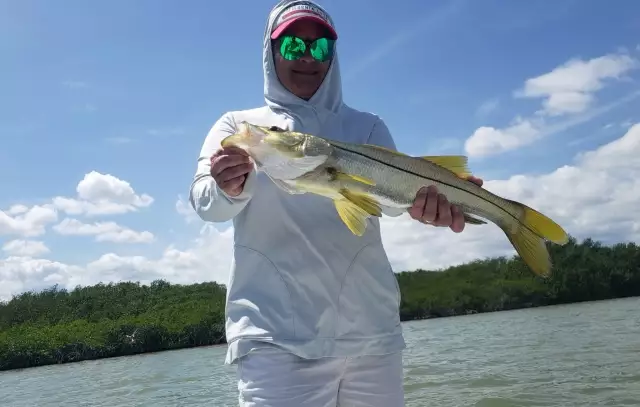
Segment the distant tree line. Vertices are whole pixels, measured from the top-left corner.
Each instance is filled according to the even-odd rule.
[[[225,343],[224,320],[225,286],[213,282],[188,285],[173,285],[161,279],[147,285],[131,282],[112,283],[76,288],[70,291],[54,287],[38,292],[26,292],[0,303],[0,370],[4,370],[181,348]],[[403,321],[567,303],[635,296],[640,296],[640,246],[630,243],[605,246],[590,239],[579,243],[573,239],[565,246],[548,245],[554,264],[552,275],[546,279],[535,276],[518,257],[481,260],[439,271],[420,270],[396,274],[402,295],[400,314]]]
[[[502,257],[476,261],[448,268],[443,271],[428,271],[422,270],[398,273],[397,277],[402,291],[401,320],[407,320],[506,310],[549,305],[618,298],[640,296],[640,246],[633,243],[621,243],[610,247],[588,238],[579,244],[572,238],[565,246],[547,245],[554,263],[550,277],[540,278],[533,274],[519,257],[508,258]]]

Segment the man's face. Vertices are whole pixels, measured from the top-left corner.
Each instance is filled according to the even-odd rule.
[[[276,71],[278,78],[284,87],[296,96],[306,100],[310,99],[315,93],[322,83],[328,71],[331,61],[321,62],[314,59],[310,54],[308,48],[303,57],[293,61],[284,59],[280,53],[280,36],[273,44],[273,49]],[[326,29],[320,24],[312,21],[302,20],[291,25],[283,34],[294,35],[306,41],[308,46],[315,39],[328,36]]]

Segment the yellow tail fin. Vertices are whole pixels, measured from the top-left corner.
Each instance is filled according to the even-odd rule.
[[[519,255],[532,271],[539,275],[546,276],[550,273],[552,266],[551,259],[545,243],[545,239],[557,244],[563,245],[568,242],[569,237],[565,231],[557,224],[552,220],[539,212],[520,203],[511,200],[511,202],[524,208],[524,213],[520,222],[515,228],[513,225],[503,227],[503,230],[513,245]]]
[[[563,245],[567,243],[570,238],[560,225],[541,213],[525,205],[521,204],[524,208],[523,223],[539,236],[559,245]]]

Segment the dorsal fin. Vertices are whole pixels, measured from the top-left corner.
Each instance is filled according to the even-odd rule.
[[[408,156],[408,155],[395,150],[394,150],[384,147],[378,145],[370,144],[364,144],[364,146],[372,148],[379,149],[383,151],[389,152],[397,155],[404,156]]]
[[[413,157],[403,153],[381,146],[370,144],[365,144],[366,146],[395,154],[401,156],[403,156],[426,160],[449,170],[462,178],[470,177],[471,173],[467,166],[467,157],[460,155],[438,156],[427,156]]]
[[[419,158],[421,158],[429,161],[435,164],[447,169],[451,171],[460,177],[465,178],[469,177],[471,173],[467,167],[467,156],[423,156]]]

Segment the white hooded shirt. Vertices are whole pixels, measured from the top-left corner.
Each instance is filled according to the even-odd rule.
[[[376,144],[395,150],[395,145],[386,125],[378,116],[353,109],[343,102],[337,51],[324,81],[314,96],[308,101],[298,98],[281,85],[276,75],[270,36],[273,24],[281,10],[297,0],[282,0],[270,13],[264,36],[263,58],[265,107],[225,113],[213,126],[204,142],[190,191],[190,202],[201,219],[212,222],[234,221],[234,248],[226,301],[226,336],[228,347],[226,363],[232,363],[255,348],[277,346],[304,358],[347,357],[369,354],[385,354],[400,351],[405,347],[399,316],[400,290],[382,244],[378,218],[370,218],[364,235],[360,237],[352,234],[340,219],[331,200],[310,194],[290,195],[280,189],[264,174],[253,170],[248,176],[242,193],[235,197],[224,194],[210,174],[210,157],[218,149],[223,138],[236,132],[237,124],[244,121],[263,126],[274,126],[347,142]]]

